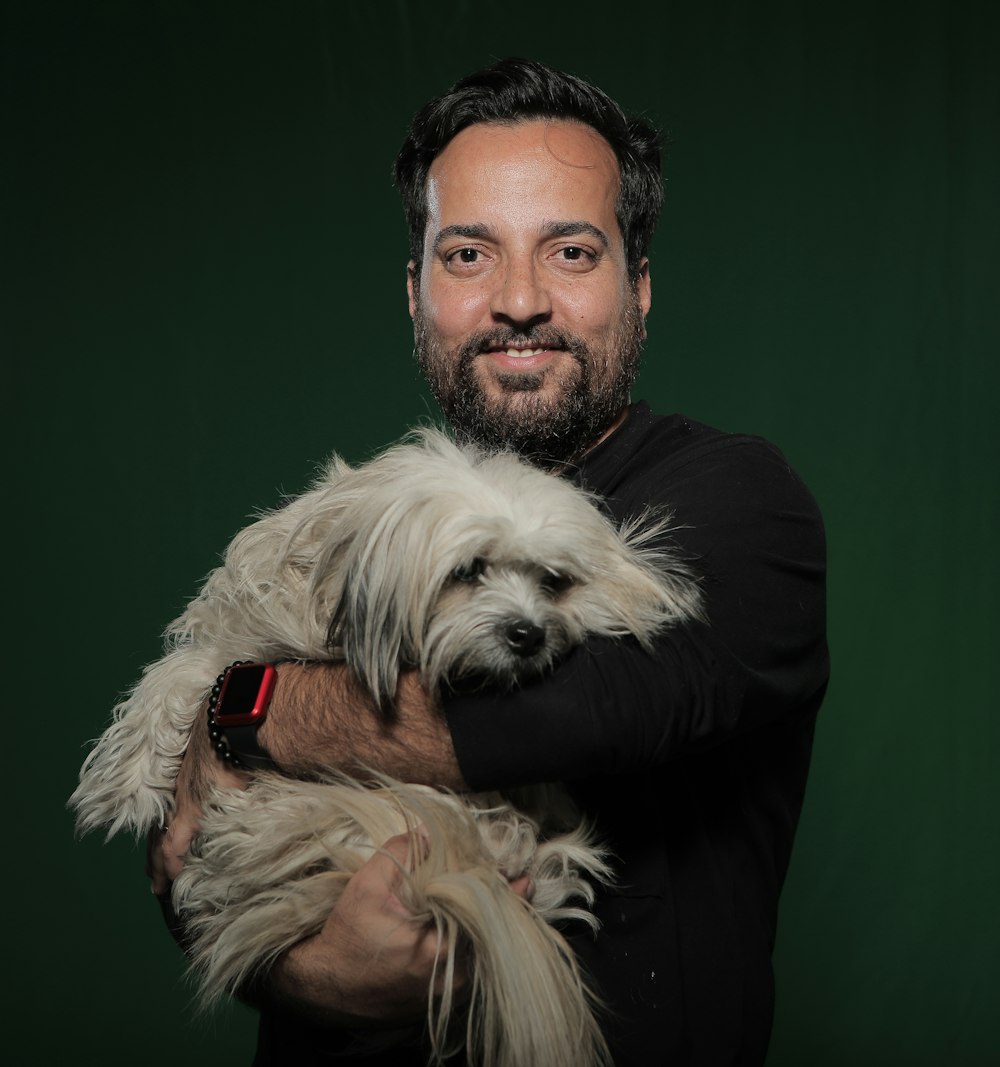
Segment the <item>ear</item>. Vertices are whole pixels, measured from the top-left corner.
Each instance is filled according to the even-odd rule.
[[[649,264],[648,258],[644,257],[641,262],[635,284],[637,296],[643,319],[643,339],[646,335],[645,320],[651,308],[651,284]]]
[[[341,656],[356,678],[371,696],[378,710],[384,715],[391,716],[395,709],[394,701],[398,678],[403,639],[402,628],[389,600],[362,578],[360,572],[352,567],[344,584],[342,595],[330,621],[328,632],[328,646]]]
[[[407,282],[408,304],[409,312],[411,319],[415,316],[417,302],[419,298],[419,276],[416,262],[411,259],[407,265]]]

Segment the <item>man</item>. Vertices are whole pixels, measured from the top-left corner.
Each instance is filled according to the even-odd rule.
[[[420,365],[456,433],[514,448],[601,493],[618,519],[668,505],[677,523],[673,540],[701,575],[708,619],[664,633],[653,656],[630,641],[591,641],[548,676],[513,693],[449,697],[436,709],[412,675],[402,681],[397,719],[380,722],[340,668],[281,665],[272,706],[257,739],[283,770],[306,774],[323,765],[375,765],[397,777],[456,788],[485,789],[548,780],[567,781],[616,856],[617,886],[597,895],[600,935],[574,934],[574,948],[608,1006],[606,1031],[618,1065],[760,1064],[766,1055],[773,1001],[771,965],[777,903],[804,791],[814,721],[826,684],[823,533],[816,505],[778,451],[759,439],[721,433],[678,416],[659,418],[629,401],[652,295],[647,250],[660,207],[659,153],[655,135],[592,86],[536,64],[508,60],[464,80],[418,113],[395,167],[410,226],[409,300]],[[393,891],[407,842],[396,839],[353,878],[320,934],[289,950],[258,995],[263,1013],[257,1064],[351,1062],[351,1031],[419,1019],[437,946],[433,934],[406,922]],[[152,850],[155,889],[162,892],[183,861],[206,779],[243,781],[218,765],[199,731],[184,758],[173,824]],[[396,1049],[384,1063],[423,1063]],[[512,891],[531,892],[523,878]]]

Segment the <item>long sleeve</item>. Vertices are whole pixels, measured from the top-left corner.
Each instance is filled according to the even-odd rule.
[[[640,771],[718,744],[811,705],[824,686],[828,669],[825,638],[825,550],[822,523],[813,498],[776,449],[757,438],[683,431],[686,420],[667,434],[633,433],[613,463],[598,455],[596,475],[585,467],[584,478],[603,492],[617,518],[641,512],[647,505],[671,509],[674,545],[700,577],[708,621],[681,625],[661,636],[651,654],[632,641],[595,640],[574,651],[552,674],[512,692],[450,697],[445,709],[464,776],[475,789],[546,780],[575,780]]]

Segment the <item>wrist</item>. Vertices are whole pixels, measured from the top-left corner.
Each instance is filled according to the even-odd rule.
[[[207,734],[218,758],[224,766],[246,771],[277,768],[269,753],[262,745],[258,737],[259,728],[266,720],[277,678],[277,671],[273,664],[237,661],[221,672],[212,688],[207,704]]]
[[[257,730],[258,741],[284,773],[294,776],[310,777],[331,767],[349,769],[354,754],[352,736],[370,716],[369,703],[351,678],[349,670],[342,664],[323,662],[284,661],[276,665],[277,677],[268,714]],[[347,723],[348,716],[353,722],[353,730]]]
[[[257,728],[257,742],[267,752],[274,763],[284,769],[291,768],[283,751],[283,731],[287,733],[289,703],[291,691],[294,687],[297,665],[289,663],[274,664],[276,672],[276,678],[267,715]]]

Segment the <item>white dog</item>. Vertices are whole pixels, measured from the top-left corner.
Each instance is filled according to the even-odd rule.
[[[167,818],[179,765],[192,729],[206,729],[202,707],[217,675],[234,660],[345,661],[382,709],[391,708],[401,668],[416,667],[429,690],[472,673],[506,686],[542,671],[587,635],[631,635],[646,644],[659,629],[699,613],[698,586],[683,564],[655,542],[667,530],[662,516],[618,530],[585,492],[508,454],[457,446],[441,432],[426,430],[356,469],[335,458],[315,488],[239,533],[197,597],[168,629],[165,657],[147,668],[88,757],[73,796],[80,830],[146,832]],[[258,771],[247,791],[216,790],[172,896],[193,939],[192,957],[208,1001],[236,990],[292,944],[320,930],[347,880],[387,838],[424,827],[428,850],[403,881],[402,900],[418,922],[435,923],[449,949],[439,964],[449,977],[459,945],[467,954],[472,996],[463,1008],[428,991],[429,1036],[439,1059],[464,1042],[471,1062],[496,1067],[586,1067],[608,1061],[591,999],[565,940],[552,924],[572,917],[590,922],[591,881],[610,878],[603,853],[558,786],[491,795],[459,796],[374,775],[364,784],[337,774],[310,783]],[[506,883],[526,872],[536,888],[528,905]]]

